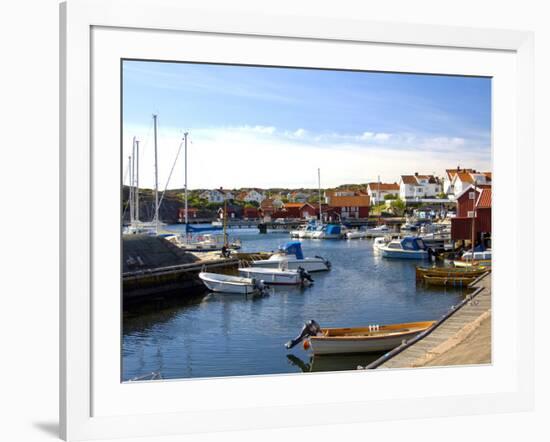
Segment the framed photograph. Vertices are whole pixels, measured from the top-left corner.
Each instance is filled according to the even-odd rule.
[[[197,11],[166,0],[147,2],[72,0],[61,5],[61,112],[61,429],[65,440],[161,435],[288,426],[314,425],[388,419],[528,410],[533,402],[533,225],[533,131],[532,35],[528,32],[456,28],[301,17]]]

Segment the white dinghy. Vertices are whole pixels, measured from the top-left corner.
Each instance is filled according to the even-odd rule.
[[[313,280],[307,271],[300,267],[296,270],[287,270],[279,268],[245,267],[247,268],[238,268],[239,272],[243,277],[261,279],[262,282],[267,285],[296,285],[307,286],[312,284]]]
[[[265,288],[263,282],[253,278],[240,277],[214,273],[200,272],[199,277],[209,290],[216,292],[224,293],[241,294],[247,295],[250,294],[258,294],[263,292]]]

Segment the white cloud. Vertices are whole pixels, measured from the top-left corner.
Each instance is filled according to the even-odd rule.
[[[383,181],[397,181],[400,175],[415,171],[442,174],[446,168],[461,163],[479,169],[490,170],[490,147],[479,148],[466,139],[454,137],[424,137],[407,134],[372,133],[366,145],[363,138],[365,134],[340,134],[336,133],[314,134],[302,128],[290,132],[277,130],[274,126],[242,126],[236,127],[191,129],[189,138],[191,142],[188,147],[188,182],[190,188],[281,187],[316,187],[316,168],[321,167],[322,186],[335,186],[345,183],[371,181],[379,175]],[[147,137],[150,128],[125,127],[124,148],[123,158],[127,159],[131,146],[131,139],[134,134],[142,140],[140,160],[140,181],[144,187],[152,187],[154,182],[153,149],[151,137]],[[160,128],[158,147],[160,188],[164,188],[182,137],[182,130]],[[184,174],[183,152],[176,165],[169,188],[182,187]]]

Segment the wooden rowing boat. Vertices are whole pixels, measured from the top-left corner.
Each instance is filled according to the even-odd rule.
[[[450,287],[466,287],[475,280],[477,276],[432,276],[424,275],[423,279],[428,285],[432,285]]]
[[[373,325],[365,327],[345,328],[322,328],[318,334],[314,336],[310,336],[308,340],[304,342],[304,347],[310,347],[312,352],[317,355],[330,354],[366,353],[388,351],[400,345],[404,340],[408,340],[427,329],[434,324],[434,321],[426,321],[424,322],[402,323],[383,325]]]
[[[447,277],[477,277],[491,270],[483,266],[475,267],[426,267],[416,266],[416,280],[423,280],[424,276]]]

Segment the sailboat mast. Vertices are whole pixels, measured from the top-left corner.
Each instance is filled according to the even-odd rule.
[[[471,257],[472,263],[474,259],[475,239],[475,229],[476,209],[476,194],[477,180],[474,180],[474,198],[472,204],[472,234],[472,259]]]
[[[227,248],[228,245],[227,230],[227,199],[225,193],[222,192],[224,200],[223,222],[223,230],[224,244]]]
[[[139,208],[139,140],[135,139],[136,147],[136,155],[135,159],[136,165],[135,176],[136,174],[135,181],[136,185],[135,190],[135,216],[134,218],[136,222],[139,222],[140,213]]]
[[[184,190],[185,210],[184,214],[185,220],[186,230],[187,232],[188,218],[188,193],[187,172],[187,144],[188,132],[184,132],[184,141],[185,145],[184,149],[185,169],[185,177]]]
[[[133,219],[134,214],[133,205],[132,180],[132,157],[130,154],[128,157],[129,180],[129,186],[128,190],[129,192],[129,196],[128,200],[129,204],[130,224],[132,225],[134,220]]]
[[[377,202],[380,207],[380,205],[381,198],[380,189],[380,177],[378,174],[378,183]],[[378,226],[379,225],[380,225],[382,209],[382,207],[379,208]]]
[[[155,183],[155,218],[154,216],[156,233],[158,234],[159,226],[159,211],[158,188],[158,167],[157,160],[158,162],[157,147],[157,115],[153,113],[154,131],[154,153]]]
[[[321,196],[320,177],[320,168],[318,168],[318,193],[319,211],[319,217],[320,223],[322,226],[322,203]]]

